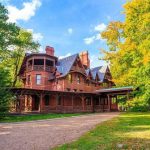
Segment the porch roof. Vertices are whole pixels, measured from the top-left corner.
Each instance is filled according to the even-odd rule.
[[[99,94],[103,94],[101,93],[106,94],[112,94],[123,95],[133,91],[134,90],[133,86],[126,86],[128,87],[123,87],[111,88],[107,88],[98,90],[97,89],[95,93]]]
[[[96,94],[92,92],[78,91],[58,91],[50,90],[38,89],[24,88],[9,88],[6,90],[8,90],[15,94],[22,95],[28,95],[39,94],[43,93],[41,94],[75,94],[73,95],[82,94],[87,95],[92,94]]]

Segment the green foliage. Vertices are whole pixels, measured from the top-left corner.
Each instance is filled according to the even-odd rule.
[[[108,26],[106,30],[102,33],[102,37],[107,40],[107,43],[110,48],[110,51],[104,51],[105,55],[104,59],[110,61],[112,74],[115,82],[117,86],[124,86],[133,85],[136,89],[138,86],[140,90],[135,94],[135,98],[132,103],[136,104],[131,106],[135,107],[139,107],[150,110],[150,1],[148,0],[133,0],[128,2],[124,5],[125,11],[124,10],[125,16],[125,21],[121,23],[122,22],[111,22]],[[137,105],[136,100],[137,101],[141,104]]]
[[[18,73],[23,59],[26,52],[36,51],[37,47],[38,49],[39,44],[33,40],[32,33],[25,31],[27,30],[22,29],[19,27],[14,23],[12,23],[8,22],[8,12],[6,8],[0,3],[0,113],[3,113],[8,111],[10,102],[13,99],[9,97],[11,96],[8,90],[6,90],[6,87],[14,87],[20,84],[18,78]]]
[[[0,116],[5,114],[5,112],[7,112],[9,110],[10,102],[11,95],[8,90],[5,89],[10,86],[10,81],[8,77],[9,77],[9,73],[6,69],[2,69],[2,67],[0,67]]]

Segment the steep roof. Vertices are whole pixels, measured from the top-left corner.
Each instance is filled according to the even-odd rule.
[[[101,66],[93,68],[92,67],[91,71],[94,78],[95,80],[96,77],[96,75],[97,73],[101,81],[103,81],[105,76],[106,71],[108,66]]]
[[[61,73],[61,76],[60,77],[66,76],[69,72],[72,66],[77,58],[78,57],[80,56],[78,54],[74,54],[74,55],[69,56],[62,59],[59,59],[56,65],[57,71]]]

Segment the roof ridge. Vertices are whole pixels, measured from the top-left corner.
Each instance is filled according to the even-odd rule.
[[[63,60],[76,55],[80,55],[77,53],[69,56],[67,56],[63,58],[58,58],[58,60]]]

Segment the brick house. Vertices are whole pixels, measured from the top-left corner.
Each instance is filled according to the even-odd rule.
[[[116,88],[111,87],[115,85],[112,81],[112,77],[108,66],[101,66],[94,68],[90,68],[90,64],[89,55],[87,51],[81,52],[80,54],[76,54],[60,59],[54,55],[54,48],[47,45],[46,49],[46,53],[36,53],[26,54],[23,61],[19,72],[19,76],[23,83],[23,87],[19,88],[11,88],[12,92],[16,94],[17,99],[15,105],[15,112],[45,112],[64,113],[87,112],[118,111],[117,95],[123,95],[127,94],[132,91],[132,87]]]

